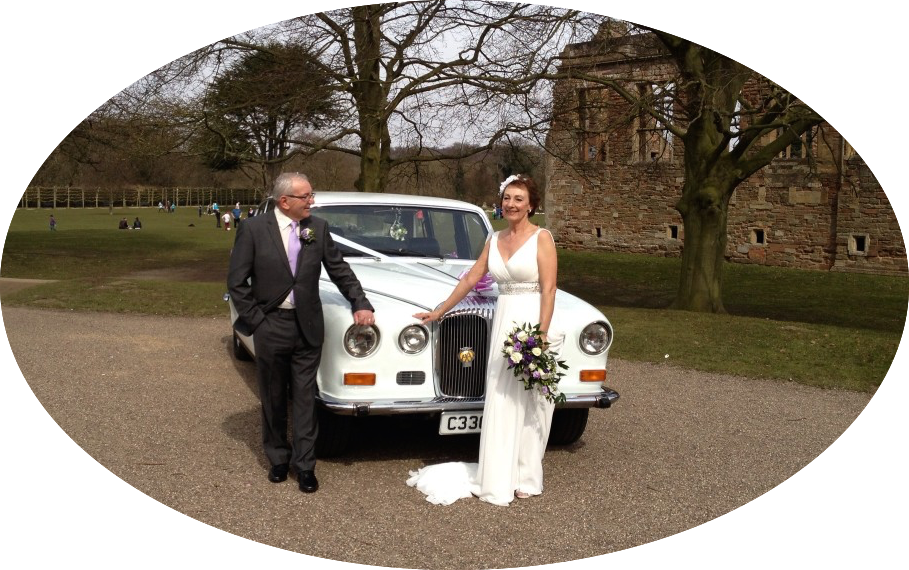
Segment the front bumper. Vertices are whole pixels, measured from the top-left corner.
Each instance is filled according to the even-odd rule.
[[[332,412],[340,415],[355,416],[378,415],[433,414],[444,412],[481,410],[485,400],[481,398],[458,399],[454,398],[437,398],[426,401],[416,401],[384,400],[361,402],[345,401],[339,400],[320,394],[317,398],[317,403]],[[599,394],[568,396],[566,402],[559,408],[609,408],[619,397],[619,393],[604,386]]]

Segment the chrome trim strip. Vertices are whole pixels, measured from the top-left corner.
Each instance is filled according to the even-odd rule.
[[[353,416],[370,415],[432,414],[450,411],[473,411],[482,409],[485,401],[481,398],[458,399],[454,398],[437,398],[427,401],[415,401],[383,400],[368,402],[355,402],[338,400],[327,396],[320,395],[316,397],[318,404],[337,414]],[[568,396],[566,403],[559,407],[570,408],[607,408],[620,398],[618,393],[608,388],[603,388],[599,394]]]

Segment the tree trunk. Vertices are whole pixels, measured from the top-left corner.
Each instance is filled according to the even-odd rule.
[[[671,308],[703,312],[725,313],[722,298],[722,281],[727,241],[727,218],[729,193],[709,181],[692,180],[688,178],[683,189],[683,197],[676,206],[682,216],[684,225],[684,242],[682,255],[679,290]]]
[[[387,103],[387,96],[380,72],[381,54],[381,25],[380,12],[374,5],[351,8],[354,15],[354,40],[356,51],[357,78],[353,86],[353,95],[358,109],[360,137],[360,173],[355,185],[357,190],[367,192],[384,192],[387,182],[389,172],[391,139],[388,130],[385,110]]]

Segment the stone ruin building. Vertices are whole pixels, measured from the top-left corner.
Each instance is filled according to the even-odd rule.
[[[645,113],[635,111],[611,89],[577,80],[563,80],[554,85],[554,98],[566,113],[557,113],[547,143],[550,153],[545,207],[548,225],[560,246],[571,249],[639,253],[679,257],[684,241],[682,217],[673,207],[682,194],[682,144]],[[727,261],[812,269],[893,274],[907,274],[906,249],[894,211],[880,185],[862,159],[842,137],[825,122],[737,188],[729,204]],[[651,34],[630,35],[602,30],[593,41],[566,46],[562,62],[590,73],[616,78],[634,76],[638,82],[629,88],[653,90],[673,77],[675,67]]]

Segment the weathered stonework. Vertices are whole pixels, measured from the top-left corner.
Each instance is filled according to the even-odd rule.
[[[556,83],[554,100],[578,113],[557,113],[547,144],[553,152],[548,159],[547,222],[559,245],[566,248],[679,256],[684,243],[683,222],[674,205],[681,198],[683,149],[680,141],[652,136],[624,101],[610,90],[574,80]],[[800,156],[778,158],[737,187],[729,203],[727,225],[728,242],[726,256],[728,261],[810,269],[900,274],[908,273],[905,245],[894,212],[882,188],[863,161],[834,129],[823,123],[818,137],[806,142]],[[587,72],[619,77],[634,75],[655,82],[673,77],[673,67],[658,55],[652,39],[635,36],[568,46],[564,55]]]

